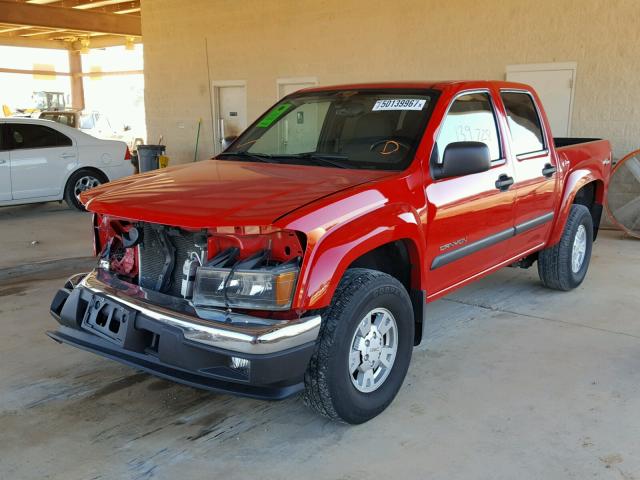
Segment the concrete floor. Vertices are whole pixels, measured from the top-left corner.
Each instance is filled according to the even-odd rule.
[[[43,334],[56,324],[47,314],[48,302],[63,279],[53,278],[0,286],[0,478],[129,479],[248,478],[367,479],[371,478],[462,479],[640,479],[640,248],[639,242],[605,231],[595,247],[591,268],[584,285],[569,294],[546,290],[538,284],[536,270],[506,269],[429,306],[429,341],[416,350],[404,387],[388,410],[370,423],[355,427],[331,423],[307,410],[297,398],[270,403],[213,394],[175,385],[70,347],[54,343]]]
[[[70,209],[65,203],[49,202],[7,207],[0,207],[0,225],[2,225],[2,249],[0,249],[0,270],[32,263],[57,260],[92,255],[92,245],[91,214]]]

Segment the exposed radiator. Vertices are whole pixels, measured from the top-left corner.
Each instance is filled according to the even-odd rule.
[[[166,227],[158,225],[143,224],[143,240],[139,247],[139,264],[140,286],[154,290],[158,290],[174,296],[181,296],[181,289],[182,271],[185,260],[190,256],[192,252],[196,252],[200,258],[206,259],[206,234],[201,232],[190,232],[170,227]],[[167,268],[168,279],[164,284],[164,288],[158,288],[160,276],[165,268],[165,262],[167,258],[167,254],[173,256],[173,268]]]

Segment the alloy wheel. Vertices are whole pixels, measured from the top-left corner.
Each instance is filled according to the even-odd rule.
[[[74,193],[75,197],[79,200],[80,194],[85,191],[98,186],[101,184],[100,180],[90,175],[85,176],[81,177],[76,181],[74,188]]]
[[[396,321],[392,313],[384,308],[377,308],[372,310],[364,316],[358,325],[352,339],[348,363],[348,370],[352,383],[357,390],[364,393],[373,392],[381,386],[390,374],[395,360],[398,346],[398,329]]]

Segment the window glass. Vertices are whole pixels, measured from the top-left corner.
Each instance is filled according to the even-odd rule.
[[[501,95],[506,110],[512,142],[512,146],[515,155],[519,155],[539,151],[544,149],[544,143],[540,120],[531,96],[527,93],[509,92],[503,92]]]
[[[301,93],[288,96],[263,116],[218,158],[231,160],[258,161],[262,157],[273,163],[290,163],[322,166],[387,170],[401,170],[407,167],[419,142],[430,113],[434,92],[422,90],[387,89],[383,90],[344,90]]]
[[[295,108],[283,117],[281,122],[276,128],[272,128],[256,141],[248,150],[252,152],[268,152],[272,154],[297,154],[305,152],[315,152],[317,148],[319,133],[330,105],[331,101],[305,103]]]
[[[482,142],[488,146],[492,160],[497,160],[501,158],[499,137],[492,105],[488,93],[471,93],[460,96],[455,100],[441,126],[437,142],[439,157],[439,162],[441,162],[446,148],[450,143],[466,141]]]
[[[13,144],[13,149],[24,149],[68,146],[72,145],[71,139],[59,132],[51,128],[45,126],[34,124],[10,124],[10,138]]]

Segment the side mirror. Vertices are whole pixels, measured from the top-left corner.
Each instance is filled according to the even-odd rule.
[[[483,172],[491,169],[491,161],[489,149],[486,144],[481,142],[466,141],[464,142],[454,142],[449,144],[445,149],[442,163],[438,165],[433,165],[432,172],[434,179],[438,179],[454,177]]]

